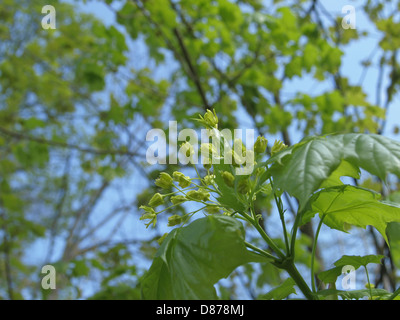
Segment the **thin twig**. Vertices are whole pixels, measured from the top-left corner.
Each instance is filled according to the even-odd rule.
[[[107,150],[90,148],[68,143],[60,142],[43,138],[37,137],[24,133],[12,131],[4,128],[0,126],[0,134],[16,139],[21,140],[25,140],[32,141],[38,143],[56,147],[76,150],[82,152],[94,154],[99,155],[119,155],[138,156],[141,154],[125,150]]]

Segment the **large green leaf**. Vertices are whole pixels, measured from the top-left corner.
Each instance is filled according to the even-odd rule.
[[[400,207],[378,201],[381,195],[372,191],[365,189],[348,185],[342,185],[321,190],[313,195],[309,202],[306,210],[302,218],[303,223],[307,222],[317,213],[324,218],[323,222],[328,226],[335,229],[346,232],[347,225],[351,225],[364,228],[369,225],[375,227],[382,235],[387,242],[386,228],[389,222],[400,222]]]
[[[282,300],[289,296],[291,294],[296,294],[296,291],[294,287],[296,285],[295,281],[291,278],[287,278],[281,285],[276,287],[270,291],[266,294],[259,297],[259,299],[264,300]]]
[[[318,292],[318,295],[325,297],[329,296],[336,295],[340,296],[342,299],[347,300],[358,300],[363,299],[370,296],[371,292],[374,300],[378,298],[384,299],[389,297],[391,294],[387,291],[383,289],[374,288],[372,289],[350,290],[350,291],[331,289],[322,290]]]
[[[365,267],[369,264],[371,263],[380,264],[382,259],[385,257],[382,255],[374,255],[358,256],[354,256],[344,255],[338,260],[333,264],[337,267],[342,267],[348,265],[350,265],[357,269],[362,266]]]
[[[249,262],[260,262],[266,260],[247,250],[244,241],[244,229],[242,224],[237,220],[231,217],[222,215],[214,215],[198,219],[185,227],[175,229],[166,237],[158,251],[149,270],[145,275],[142,281],[142,299],[177,299],[216,299],[217,297],[214,285],[217,281],[228,276],[236,267]]]
[[[351,265],[356,270],[362,266],[366,267],[368,264],[373,263],[380,264],[384,256],[382,255],[376,255],[356,256],[352,256],[344,255],[334,263],[335,267],[331,269],[322,272],[318,274],[318,278],[326,284],[331,283],[335,283],[337,279],[342,273],[342,268],[347,265]]]
[[[299,144],[287,149],[270,159],[267,164],[272,163],[271,172],[275,182],[275,186],[285,190],[290,194],[298,199],[301,206],[305,205],[311,195],[323,186],[324,182],[328,180],[334,172],[336,180],[338,176],[345,176],[350,174],[357,179],[354,170],[349,170],[349,165],[357,168],[361,168],[378,177],[385,181],[388,174],[392,173],[400,176],[400,143],[391,139],[379,135],[371,134],[342,134],[323,137],[309,138]],[[346,161],[348,165],[344,166],[342,161]],[[340,170],[336,171],[340,166]]]
[[[398,222],[392,222],[387,225],[386,233],[388,237],[390,246],[390,251],[392,260],[397,267],[398,268],[400,268],[400,223]]]

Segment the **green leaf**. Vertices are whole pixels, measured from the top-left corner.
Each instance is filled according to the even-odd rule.
[[[398,222],[392,222],[387,225],[386,233],[388,237],[390,246],[390,253],[393,261],[395,265],[399,268],[400,268],[400,223]]]
[[[214,180],[218,186],[219,191],[223,194],[217,198],[219,203],[235,210],[241,212],[246,210],[246,206],[240,199],[234,188],[227,186],[222,177],[222,172],[224,172],[224,168],[230,170],[228,165],[221,164],[219,165],[214,165],[215,171],[215,176],[216,176]]]
[[[237,219],[222,215],[212,215],[194,221],[186,227],[175,229],[166,237],[158,251],[149,270],[144,276],[142,282],[142,298],[147,299],[218,299],[213,285],[222,278],[226,278],[234,269],[243,264],[250,262],[260,262],[266,260],[258,255],[247,250],[244,243],[244,227]]]
[[[314,195],[311,199],[305,212],[302,218],[303,223],[308,222],[317,212],[321,218],[324,217],[323,223],[331,228],[346,232],[348,225],[364,228],[369,225],[375,227],[382,235],[387,243],[388,241],[387,236],[385,232],[388,222],[400,222],[400,207],[378,201],[381,195],[369,190],[347,185],[343,185],[322,190]]]
[[[318,278],[326,284],[333,283],[335,283],[338,277],[341,275],[342,271],[342,267],[334,267],[334,268],[320,272],[318,275]]]
[[[343,255],[341,258],[334,263],[335,267],[331,269],[322,272],[318,274],[318,278],[326,284],[331,283],[335,283],[337,279],[342,273],[342,269],[344,266],[351,265],[356,270],[362,266],[366,267],[369,263],[373,263],[380,264],[384,256],[380,255],[355,256],[354,256]]]
[[[291,195],[299,199],[301,205],[304,205],[313,192],[317,190],[325,180],[327,180],[331,174],[340,164],[341,160],[338,156],[340,145],[335,141],[330,141],[327,143],[327,138],[313,138],[305,143],[287,150],[276,159],[278,162],[273,164],[271,168],[271,172],[274,179],[275,186],[287,191]]]
[[[355,134],[345,134],[333,135],[325,137],[317,137],[309,138],[299,144],[287,149],[281,154],[279,154],[269,160],[267,164],[272,162],[271,171],[276,186],[287,191],[291,195],[295,197],[299,200],[301,207],[305,205],[311,195],[321,187],[325,181],[329,179],[334,171],[341,165],[343,160],[356,167],[361,168],[378,177],[385,181],[388,174],[392,173],[400,177],[400,142],[379,135],[371,134]],[[346,172],[338,172],[344,174],[348,174],[347,169]]]
[[[287,278],[281,285],[273,289],[266,294],[261,296],[260,295],[260,299],[265,300],[282,300],[284,299],[291,294],[296,294],[296,291],[294,287],[296,285],[295,281],[291,278]]]
[[[332,289],[322,290],[318,292],[318,296],[319,295],[323,297],[334,295],[337,295],[346,300],[358,300],[362,299],[366,297],[370,297],[370,293],[372,292],[372,294],[373,298],[378,297],[389,297],[390,293],[383,289],[372,288],[374,289],[365,289],[349,291],[340,290]]]
[[[356,256],[352,256],[344,255],[338,260],[333,264],[337,267],[342,267],[348,265],[350,265],[357,269],[362,266],[366,267],[369,263],[373,263],[380,264],[382,259],[385,257],[382,255],[376,255]]]
[[[360,177],[360,170],[354,165],[348,162],[343,160],[337,169],[333,171],[331,175],[325,180],[321,186],[321,187],[325,188],[342,185],[341,177],[351,177],[357,179],[361,178]]]
[[[88,276],[90,272],[90,269],[85,260],[76,260],[74,263],[74,267],[72,271],[73,275],[77,277]]]

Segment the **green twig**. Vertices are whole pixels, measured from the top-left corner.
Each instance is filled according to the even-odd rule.
[[[270,179],[270,183],[273,191],[275,202],[278,209],[281,222],[283,230],[285,243],[286,247],[286,253],[289,254],[290,252],[289,240],[287,232],[286,225],[284,218],[285,209],[284,211],[283,208],[282,200],[280,197],[278,198],[275,191],[274,190],[274,186],[272,180],[273,179]]]
[[[326,215],[325,213],[321,218],[317,228],[313,243],[311,259],[311,273],[312,289],[315,294],[316,290],[315,281],[314,266],[315,256],[317,244],[317,242],[319,235],[320,230],[322,226],[323,221]]]
[[[394,292],[387,300],[394,300],[399,294],[400,296],[400,287],[395,291]]]
[[[275,261],[276,259],[276,257],[275,257],[266,251],[259,248],[250,243],[245,241],[245,245],[249,248],[259,253],[267,258]]]
[[[286,257],[285,255],[280,249],[274,242],[266,233],[263,229],[259,224],[257,220],[253,218],[246,213],[245,212],[241,212],[240,214],[255,227],[264,240],[273,251],[282,259]]]

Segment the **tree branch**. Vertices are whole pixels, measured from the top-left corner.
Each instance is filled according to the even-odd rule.
[[[200,96],[203,102],[205,109],[207,110],[212,108],[209,104],[202,86],[198,75],[196,70],[191,61],[190,56],[184,43],[181,35],[178,29],[174,27],[173,31],[177,39],[184,58],[187,64],[190,71],[190,77],[195,84],[195,85]]]
[[[28,134],[19,132],[12,131],[2,127],[0,127],[0,134],[9,137],[19,140],[25,140],[32,141],[38,143],[56,147],[76,150],[82,152],[89,153],[97,155],[120,155],[137,156],[141,155],[139,153],[125,150],[110,150],[96,149],[88,147],[85,147],[73,144],[55,141],[37,137],[32,136]]]

